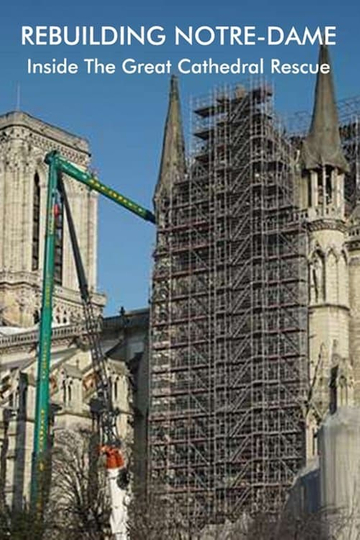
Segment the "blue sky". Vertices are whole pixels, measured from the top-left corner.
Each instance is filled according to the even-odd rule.
[[[272,24],[286,28],[323,25],[337,26],[337,45],[331,48],[338,98],[360,94],[360,43],[359,30],[360,6],[354,0],[318,2],[307,0],[296,2],[277,0],[268,3],[263,0],[234,2],[223,0],[219,2],[182,0],[177,3],[160,0],[127,2],[111,0],[63,0],[59,2],[40,0],[15,0],[2,4],[0,26],[0,64],[1,70],[0,113],[15,109],[17,84],[21,89],[21,109],[45,120],[89,139],[93,155],[93,164],[101,180],[151,209],[153,189],[157,178],[163,126],[167,108],[168,75],[124,75],[119,68],[114,75],[27,75],[26,62],[29,57],[38,62],[66,58],[77,63],[89,56],[120,65],[121,60],[130,56],[142,61],[161,62],[170,59],[175,61],[184,56],[200,61],[211,56],[217,61],[232,62],[238,57],[250,62],[262,56],[266,59],[273,57],[290,62],[316,62],[318,52],[316,46],[267,47],[264,43],[253,47],[174,47],[170,40],[162,47],[47,47],[21,47],[21,25],[93,25],[134,26],[160,24],[170,33],[173,26],[230,25],[257,25],[260,30]],[[151,257],[154,241],[154,228],[103,199],[100,203],[99,222],[99,289],[108,295],[107,314],[116,313],[122,304],[128,309],[146,306],[150,287]],[[275,84],[277,109],[287,113],[311,108],[315,77],[308,75],[283,75],[270,79]],[[185,127],[190,117],[189,102],[191,97],[206,93],[213,84],[238,82],[239,76],[189,76],[180,79]]]

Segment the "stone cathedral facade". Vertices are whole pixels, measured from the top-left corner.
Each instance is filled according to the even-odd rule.
[[[311,457],[317,454],[316,438],[319,426],[329,412],[334,413],[339,407],[360,405],[359,384],[360,365],[358,332],[359,326],[359,295],[358,290],[360,282],[359,263],[359,203],[355,200],[355,204],[351,207],[345,197],[345,181],[350,172],[350,166],[345,157],[341,140],[332,74],[318,76],[313,114],[310,130],[302,146],[299,167],[301,172],[300,185],[300,208],[303,212],[307,234],[307,253],[309,270],[308,311],[309,400],[308,405],[307,457]],[[328,49],[322,47],[319,62],[330,64]]]
[[[33,440],[38,342],[38,325],[40,316],[47,191],[47,168],[43,160],[48,151],[57,150],[67,159],[79,167],[87,168],[90,163],[90,152],[87,140],[19,111],[0,116],[0,408],[1,500],[18,509],[29,496]],[[55,255],[55,280],[50,388],[51,403],[57,414],[54,423],[54,430],[84,427],[91,428],[92,422],[89,409],[89,402],[95,390],[93,369],[82,318],[82,307],[67,226],[59,200],[60,214],[57,223]],[[107,356],[108,370],[114,403],[120,410],[118,429],[124,439],[143,437],[146,430],[144,426],[146,400],[143,395],[139,398],[133,390],[138,387],[139,371],[145,350],[148,319],[147,310],[140,310],[120,316],[103,319],[102,347]],[[96,291],[97,239],[97,195],[66,176],[65,181],[85,270],[96,311],[100,316],[105,303],[105,296]]]

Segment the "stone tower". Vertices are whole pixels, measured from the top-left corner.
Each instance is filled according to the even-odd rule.
[[[191,538],[201,534],[206,525],[235,520],[244,512],[275,511],[285,498],[289,487],[304,458],[304,418],[302,405],[307,383],[306,315],[307,265],[299,213],[294,207],[292,150],[275,120],[272,89],[265,85],[215,89],[208,99],[194,100],[189,154],[185,156],[179,95],[176,79],[172,79],[159,178],[155,193],[157,232],[152,283],[150,359],[149,482],[166,493],[166,500],[180,508]]]
[[[300,207],[305,210],[308,234],[309,292],[309,313],[308,330],[309,334],[310,394],[310,406],[307,421],[308,430],[307,449],[308,458],[316,453],[316,437],[317,427],[329,409],[352,402],[352,382],[349,345],[349,256],[346,242],[347,238],[347,226],[345,214],[344,179],[348,166],[342,150],[332,73],[328,74],[319,74],[316,85],[314,108],[310,130],[303,144],[301,155],[302,176],[300,194]],[[328,48],[322,45],[318,64],[330,64]]]
[[[51,150],[58,150],[64,157],[78,166],[87,168],[90,158],[89,147],[87,141],[20,111],[0,116],[0,325],[24,327],[30,327],[38,322],[40,313],[40,299],[44,244],[47,191],[47,168],[44,162],[45,154]],[[70,179],[65,179],[67,187],[85,268],[95,304],[100,308],[104,303],[104,298],[95,293],[96,279],[97,195]],[[82,310],[67,227],[60,216],[58,224],[55,261],[55,276],[54,323],[65,324],[75,320],[81,316]]]

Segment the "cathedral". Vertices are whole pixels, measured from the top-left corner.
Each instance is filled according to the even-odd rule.
[[[50,150],[57,150],[67,159],[82,169],[90,165],[90,150],[87,140],[19,111],[0,116],[0,387],[1,493],[9,505],[18,508],[28,499],[33,441],[38,344],[38,326],[40,315],[47,190],[47,170],[43,159]],[[94,373],[82,318],[83,313],[67,225],[61,208],[57,222],[55,254],[55,280],[50,388],[54,432],[64,429],[91,428],[92,424],[89,403],[95,392]],[[114,403],[120,410],[118,429],[124,439],[143,437],[145,432],[146,404],[143,397],[133,391],[138,387],[139,369],[146,348],[148,320],[147,310],[140,310],[102,319],[102,348],[106,354],[108,371]],[[66,177],[67,190],[89,287],[96,313],[101,317],[106,297],[96,291],[97,240],[97,195],[71,179]]]
[[[125,440],[132,439],[138,451],[137,475],[181,508],[185,526],[194,539],[209,525],[234,521],[241,515],[262,512],[276,513],[288,499],[312,501],[313,509],[329,505],[350,507],[349,495],[360,476],[358,408],[360,404],[360,297],[360,209],[358,201],[359,140],[358,104],[339,114],[332,73],[317,74],[313,112],[307,130],[290,130],[275,114],[273,88],[263,82],[216,89],[205,99],[194,100],[190,148],[185,148],[178,81],[172,76],[159,176],[154,195],[157,231],[152,282],[151,308],[102,319],[102,339],[115,406],[120,407],[119,430]],[[33,436],[36,376],[47,187],[47,173],[43,157],[53,149],[82,169],[91,165],[88,141],[17,110],[0,117],[0,488],[8,504],[18,509],[28,497]],[[94,393],[94,376],[82,316],[82,308],[66,222],[61,211],[56,226],[54,312],[50,386],[54,431],[92,425],[89,402]],[[96,288],[97,238],[97,195],[71,179],[65,180],[95,311],[101,318],[106,299]],[[330,64],[328,48],[321,46],[319,63]]]

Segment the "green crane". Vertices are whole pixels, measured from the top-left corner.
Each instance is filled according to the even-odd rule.
[[[89,172],[80,169],[64,159],[58,152],[54,151],[46,154],[45,163],[49,166],[45,245],[43,280],[42,304],[39,335],[39,349],[37,379],[34,440],[31,485],[31,504],[41,515],[44,503],[42,490],[39,481],[44,475],[48,457],[47,453],[49,442],[49,414],[50,410],[49,395],[49,381],[51,350],[53,294],[54,286],[54,263],[57,205],[59,192],[64,197],[66,214],[68,218],[71,240],[73,247],[81,294],[84,306],[85,316],[92,313],[91,301],[82,265],[81,257],[78,247],[69,207],[61,175],[63,173],[85,185],[89,188],[105,196],[145,220],[155,224],[155,217],[153,213],[104,184],[97,178]],[[99,380],[103,387],[98,386],[97,390],[102,400],[102,410],[105,418],[104,425],[104,430],[115,423],[114,412],[109,395],[101,350],[93,324],[87,320],[87,332],[93,335],[88,337],[93,344],[92,351],[92,357]],[[113,446],[113,441],[108,440],[110,436],[104,441],[105,445]]]

